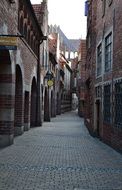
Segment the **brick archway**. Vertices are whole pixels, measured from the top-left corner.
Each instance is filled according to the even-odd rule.
[[[50,104],[49,99],[49,90],[46,86],[45,88],[44,101],[44,121],[50,121],[50,113],[51,115],[50,111],[50,107],[49,102]]]
[[[15,119],[14,123],[15,127],[15,137],[16,135],[20,135],[22,134],[24,130],[23,119],[23,82],[21,69],[19,65],[16,65],[16,69],[15,84],[15,111],[14,115]]]
[[[8,50],[0,50],[0,147],[8,146],[9,145],[13,143],[14,125],[14,114],[13,116],[14,108],[14,75],[12,75],[12,65],[9,52]]]
[[[30,124],[29,111],[30,111],[29,108],[29,91],[25,91],[24,96],[24,131],[28,131],[30,128]]]
[[[36,115],[37,101],[37,86],[35,77],[33,77],[31,88],[31,101],[30,116],[30,126],[32,127],[36,126]]]
[[[53,95],[53,91],[51,91],[51,117],[53,117],[54,102],[53,99],[54,99]]]
[[[55,117],[56,115],[56,110],[55,97],[55,91],[53,89],[51,92],[51,117]]]

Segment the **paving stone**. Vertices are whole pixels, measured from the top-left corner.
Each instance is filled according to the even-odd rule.
[[[97,139],[90,136],[84,124],[83,120],[77,116],[75,112],[71,112],[55,117],[57,118],[52,119],[52,122],[45,122],[42,127],[34,128],[25,133],[21,136],[15,138],[15,142],[14,145],[8,147],[0,150],[0,190],[122,190],[122,156],[117,152]]]

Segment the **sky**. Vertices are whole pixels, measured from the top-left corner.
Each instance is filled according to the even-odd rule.
[[[85,39],[86,35],[86,18],[84,15],[84,4],[85,0],[48,0],[49,21],[49,25],[51,24],[56,25],[54,24],[59,25],[64,34],[70,39],[78,39],[80,38]],[[31,0],[32,5],[33,4],[39,3],[43,0]]]

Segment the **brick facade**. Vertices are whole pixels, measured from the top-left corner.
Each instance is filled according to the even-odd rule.
[[[40,102],[40,98],[36,98],[41,95],[39,93],[40,89],[37,87],[41,85],[38,85],[40,76],[37,75],[38,71],[40,53],[39,52],[39,42],[43,34],[35,16],[34,11],[31,4],[29,0],[27,1],[23,1],[19,0],[12,4],[7,0],[1,2],[0,7],[0,34],[24,36],[22,37],[18,37],[18,41],[17,50],[0,50],[0,90],[1,88],[0,99],[0,145],[1,147],[12,144],[15,135],[21,135],[24,131],[29,129],[31,125],[32,126],[41,125],[41,120],[40,116],[41,110],[38,109]]]
[[[84,103],[85,99],[85,78],[86,74],[85,70],[86,60],[86,40],[81,40],[79,48],[78,57],[78,65],[77,72],[78,70],[77,77],[77,87],[78,103],[78,112],[79,116],[83,117],[84,115],[84,107],[85,101]]]
[[[89,121],[89,125],[87,125],[92,134],[96,135],[102,139],[105,142],[117,150],[122,151],[122,124],[121,115],[122,109],[121,105],[122,93],[121,89],[122,77],[122,66],[121,62],[122,58],[122,36],[121,32],[122,28],[122,16],[121,12],[122,6],[122,0],[112,1],[105,1],[97,0],[99,1],[89,0],[88,24],[87,29],[88,27],[87,34],[87,61],[86,65],[87,71],[86,85],[86,89],[88,89],[87,97],[89,96],[90,101],[90,105],[88,109],[88,104],[86,104],[86,115],[85,122]],[[89,108],[92,111],[88,111]],[[117,111],[119,108],[120,112]]]

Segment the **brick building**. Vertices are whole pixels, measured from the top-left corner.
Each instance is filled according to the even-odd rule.
[[[79,116],[83,117],[84,116],[84,112],[85,96],[85,82],[86,72],[85,68],[86,62],[86,40],[81,40],[80,43],[78,54],[77,70],[77,88],[78,104],[78,112]]]
[[[59,26],[52,26],[51,24],[49,31],[50,35],[50,50],[53,54],[57,63],[55,67],[55,94],[55,102],[57,103],[53,104],[56,106],[56,113],[59,114],[63,113],[67,111],[71,110],[71,78],[72,72],[70,62],[68,58],[69,58],[69,54],[67,58],[66,55],[69,49],[69,53],[70,51],[70,49],[68,45],[70,44],[69,40],[67,39],[65,35],[61,30]]]
[[[51,114],[50,109],[51,109],[50,100],[50,90],[47,85],[45,79],[46,74],[50,69],[50,59],[49,48],[48,31],[48,7],[47,9],[48,1],[46,0],[44,0],[40,3],[42,4],[33,4],[33,8],[36,15],[36,17],[44,35],[44,37],[41,41],[40,50],[40,55],[43,55],[40,58],[40,62],[41,80],[40,79],[41,87],[42,98],[41,100],[42,104],[41,108],[42,114],[42,121],[50,121]]]
[[[58,78],[58,66],[57,68],[58,62],[58,54],[59,48],[58,44],[59,40],[58,35],[59,34],[53,33],[49,35],[49,52],[50,68],[50,72],[52,73],[53,77],[53,85],[54,86],[50,87],[50,117],[55,117],[58,113],[60,111],[59,102],[60,102],[59,95],[60,94],[59,89],[59,85],[57,84],[59,84],[57,80]]]
[[[40,49],[40,42],[43,37],[43,33],[35,15],[34,11],[30,2],[30,0],[20,0],[16,1],[12,0],[3,0],[0,4],[0,40],[6,41],[3,35],[6,35],[6,39],[12,40],[7,43],[9,43],[16,38],[18,39],[17,50],[13,50],[11,46],[0,45],[0,145],[1,147],[9,145],[13,143],[14,136],[21,135],[24,131],[29,130],[30,127],[37,126],[41,126],[41,105],[40,82],[40,59],[42,56]]]
[[[117,150],[122,151],[122,63],[121,65],[122,57],[122,32],[121,34],[122,26],[122,16],[121,12],[122,6],[122,0],[111,1],[113,0],[105,1],[97,0],[91,0],[87,2],[88,9],[87,26],[87,55],[86,68],[87,72],[86,79],[86,92],[87,90],[86,99],[86,108],[85,121],[90,132],[94,135],[96,135],[105,142]]]

